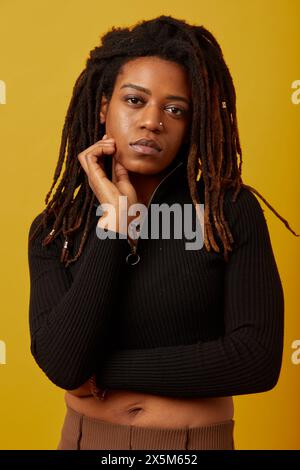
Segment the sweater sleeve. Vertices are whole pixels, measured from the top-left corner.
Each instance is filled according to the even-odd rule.
[[[147,349],[117,349],[109,356],[98,377],[98,385],[110,388],[119,388],[160,395],[189,398],[239,395],[262,392],[272,389],[276,384],[279,378],[282,360],[284,327],[284,299],[282,286],[272,248],[266,221],[262,209],[255,196],[246,188],[242,188],[235,203],[225,197],[226,216],[235,242],[228,262],[225,266],[224,291],[224,320],[225,328],[223,337],[208,341],[199,341],[194,344],[185,344]]]
[[[121,268],[121,261],[127,254],[127,240],[119,238],[112,238],[100,239],[98,235],[103,228],[95,227],[88,236],[85,247],[84,257],[73,280],[69,271],[60,261],[62,242],[58,237],[45,247],[41,245],[42,240],[49,233],[49,229],[42,229],[33,241],[28,242],[28,256],[30,280],[29,320],[31,340],[31,352],[36,362],[52,382],[61,388],[71,390],[79,387],[91,376],[96,366],[95,361],[99,359],[99,349],[104,341],[107,330],[110,309],[118,283],[118,279]],[[40,213],[31,224],[29,232],[29,239],[41,219]]]

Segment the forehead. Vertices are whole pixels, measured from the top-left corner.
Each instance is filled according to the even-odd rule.
[[[133,83],[144,87],[154,91],[159,90],[163,92],[165,91],[169,93],[180,91],[188,97],[190,96],[189,78],[187,72],[183,66],[177,63],[156,57],[151,56],[149,57],[142,57],[131,60],[125,64],[123,66],[116,80],[116,87],[120,88],[125,82]]]

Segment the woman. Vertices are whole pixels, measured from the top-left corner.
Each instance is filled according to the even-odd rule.
[[[153,20],[141,22],[131,29],[114,28],[102,38],[102,45],[94,49],[76,83],[64,126],[59,159],[51,189],[46,198],[46,209],[35,218],[30,228],[29,259],[31,282],[30,309],[31,350],[35,360],[52,382],[65,390],[67,412],[58,449],[234,449],[233,395],[257,393],[272,389],[278,381],[281,365],[283,342],[283,292],[263,212],[250,187],[243,184],[241,177],[241,151],[237,129],[234,86],[218,43],[206,29],[168,16],[161,16]],[[145,226],[157,227],[151,211],[144,216],[127,210],[137,203],[148,209],[158,203],[192,207],[192,223],[199,219],[198,204],[204,204],[204,246],[200,249],[187,249],[185,236],[154,237],[141,238]],[[51,202],[49,198],[61,172],[66,153],[66,169]],[[176,228],[168,221],[171,231]]]

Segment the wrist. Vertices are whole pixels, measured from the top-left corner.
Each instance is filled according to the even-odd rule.
[[[104,217],[100,217],[99,222],[98,220],[97,226],[102,229],[108,230],[113,232],[122,234],[128,236],[128,226],[131,220],[128,217],[126,212],[120,214],[119,219],[116,220],[116,218],[113,213],[113,215],[109,215]]]

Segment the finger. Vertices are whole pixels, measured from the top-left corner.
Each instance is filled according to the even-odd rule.
[[[129,182],[129,175],[127,169],[119,162],[115,162],[115,170],[116,182],[122,182],[124,181]]]
[[[106,148],[107,145],[115,144],[115,140],[112,138],[108,138],[107,134],[105,134],[102,139],[101,139],[90,146],[83,151],[77,156],[79,157],[80,155],[80,161],[84,155],[92,150],[100,148],[104,146]]]
[[[114,148],[113,147],[105,149],[105,154],[103,153],[101,148],[98,152],[96,150],[87,153],[84,158],[85,162],[86,162],[87,170],[89,178],[91,178],[92,177],[94,173],[96,173],[98,177],[105,177],[107,176],[104,170],[104,166],[103,161],[99,161],[99,157],[103,157],[104,156],[108,154],[106,153],[113,154],[114,152]]]
[[[114,152],[114,142],[112,141],[107,142],[99,141],[86,149],[78,155],[78,158],[85,172],[88,174],[88,167],[86,161],[87,154],[88,155],[93,154],[99,156],[97,157],[101,157],[104,155],[110,154]],[[101,166],[103,167],[103,163]]]
[[[87,164],[84,157],[84,153],[82,151],[77,157],[80,163],[86,174],[88,174],[88,169]]]
[[[99,154],[97,154],[93,152],[89,152],[85,154],[84,159],[87,169],[88,176],[90,177],[93,172],[98,171],[99,171],[99,175],[100,174],[104,173],[103,168],[99,165],[98,160]]]
[[[93,154],[88,154],[86,160],[88,168],[89,178],[88,176],[90,186],[97,198],[101,201],[111,201],[117,199],[117,195],[118,191],[115,186],[108,178],[105,172],[99,165],[97,156]]]

